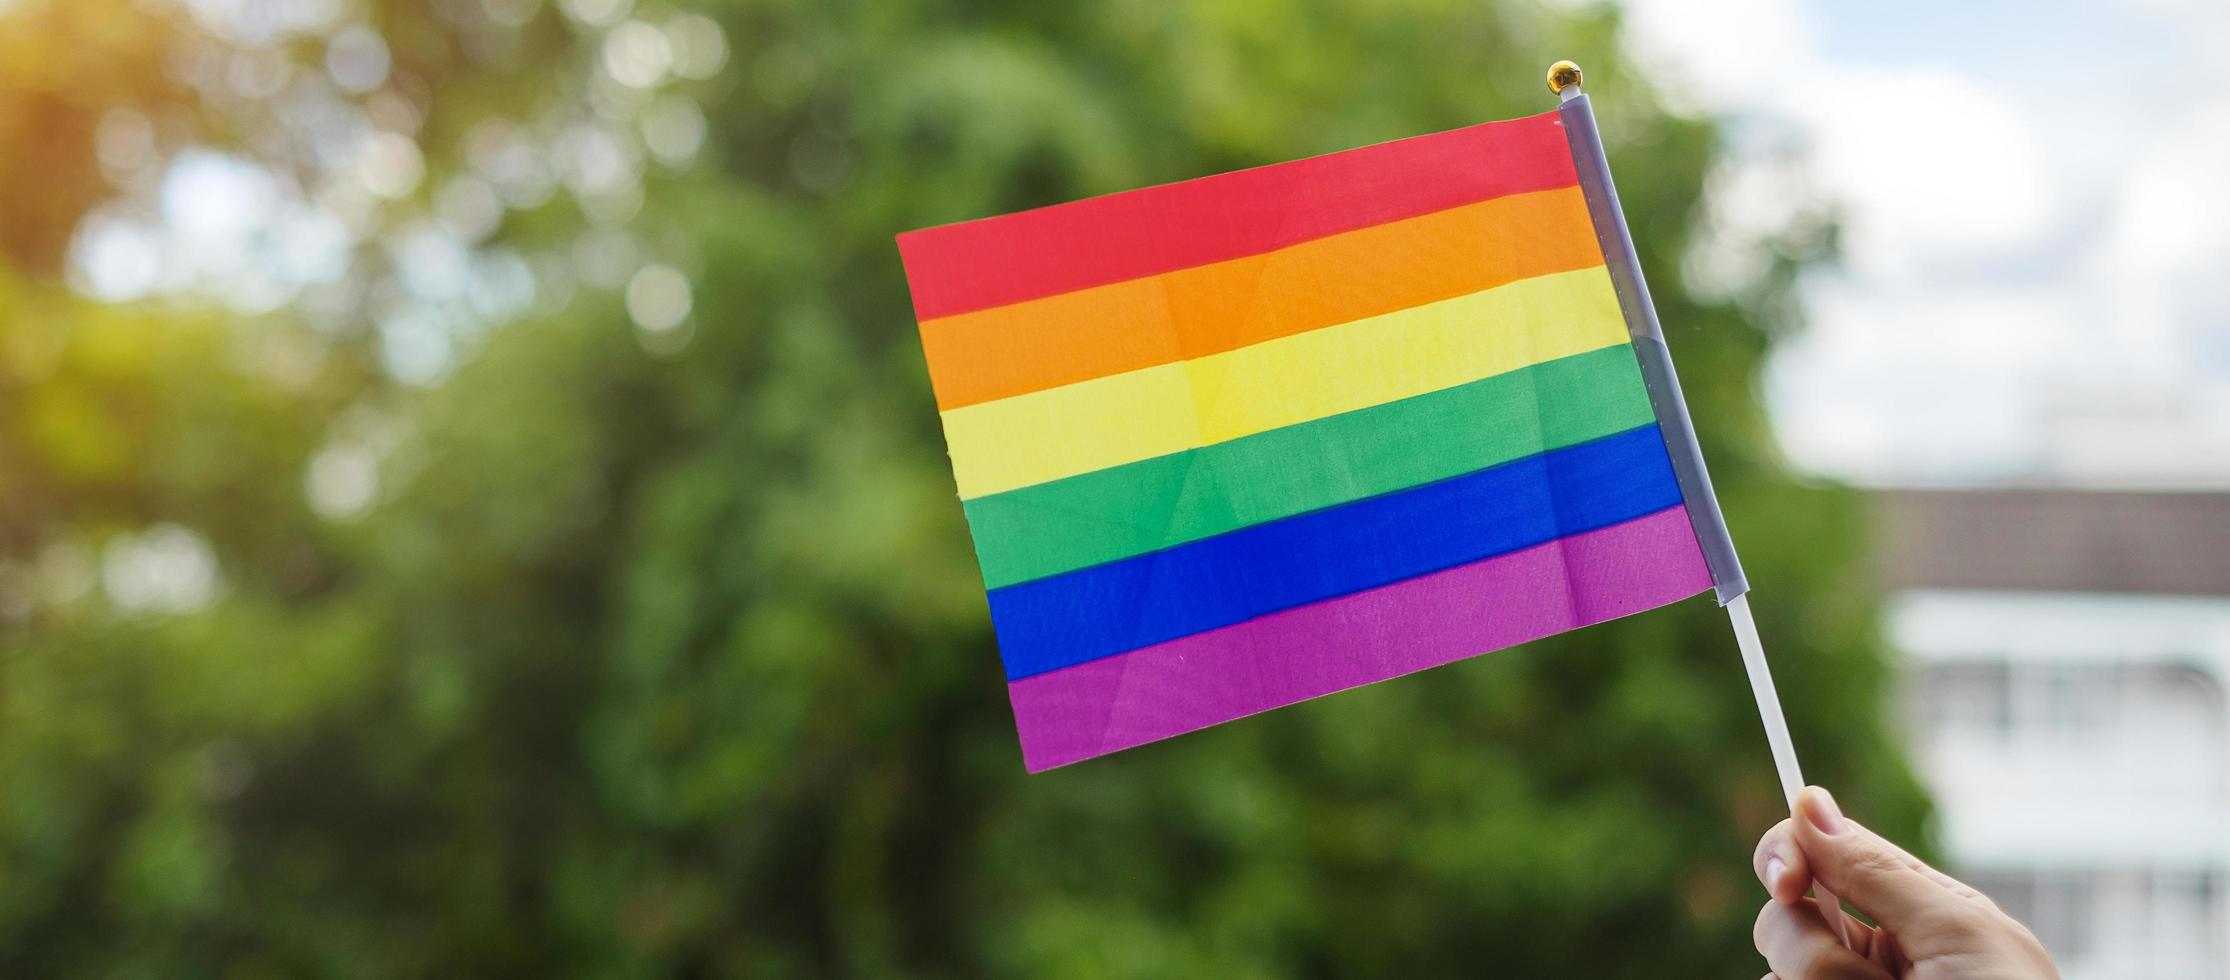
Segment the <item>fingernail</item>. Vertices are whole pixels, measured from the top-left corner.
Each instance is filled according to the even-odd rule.
[[[1769,857],[1766,867],[1766,885],[1771,892],[1787,871],[1787,864],[1780,857]]]
[[[1807,820],[1822,834],[1832,836],[1842,831],[1845,821],[1831,795],[1824,788],[1810,786],[1800,799],[1800,806]]]

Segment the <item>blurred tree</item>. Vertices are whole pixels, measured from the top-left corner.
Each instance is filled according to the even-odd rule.
[[[1781,807],[1725,621],[1705,600],[1033,778],[1024,775],[890,237],[895,231],[1545,109],[1540,68],[1561,55],[1588,65],[1629,210],[1754,580],[1806,762],[1878,826],[1915,837],[1923,810],[1881,712],[1885,685],[1852,497],[1781,476],[1751,389],[1767,341],[1791,325],[1791,276],[1832,244],[1821,222],[1749,246],[1752,274],[1707,296],[1682,285],[1721,141],[1712,123],[1669,114],[1620,54],[1611,11],[1428,0],[1337,6],[1282,0],[1186,4],[729,0],[692,12],[647,0],[320,0],[0,0],[0,659],[0,972],[18,976],[813,975],[1737,975],[1751,969],[1749,844]]]

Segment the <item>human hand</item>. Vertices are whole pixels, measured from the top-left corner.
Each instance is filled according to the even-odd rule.
[[[1754,868],[1771,895],[1755,923],[1754,942],[1773,970],[1765,980],[2054,980],[2058,972],[2034,935],[1976,890],[1934,869],[1844,815],[1824,788],[1808,787],[1799,793],[1793,818],[1784,820],[1762,836],[1753,857]],[[1816,880],[1874,920],[1877,929],[1847,919],[1853,949],[1841,946],[1815,903],[1804,895]]]

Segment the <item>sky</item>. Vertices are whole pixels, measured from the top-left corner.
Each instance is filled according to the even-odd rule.
[[[1810,201],[1826,200],[1843,219],[1843,262],[1805,284],[1809,327],[1774,356],[1763,391],[1786,455],[1804,470],[1870,485],[2020,484],[2216,488],[2230,486],[2230,290],[2230,78],[2209,66],[2230,64],[2230,5],[2202,0],[2091,0],[2074,3],[1633,0],[1628,10],[1637,52],[1688,108],[1732,118],[1740,152],[1719,179],[1713,214],[1720,239],[1737,243]]]

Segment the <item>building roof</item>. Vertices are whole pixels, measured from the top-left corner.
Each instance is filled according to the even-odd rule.
[[[2116,592],[2230,596],[2230,492],[2131,492],[2048,489],[1973,489],[1969,490],[1885,490],[1877,493],[1880,572],[1891,588],[1981,588],[2005,590]]]

